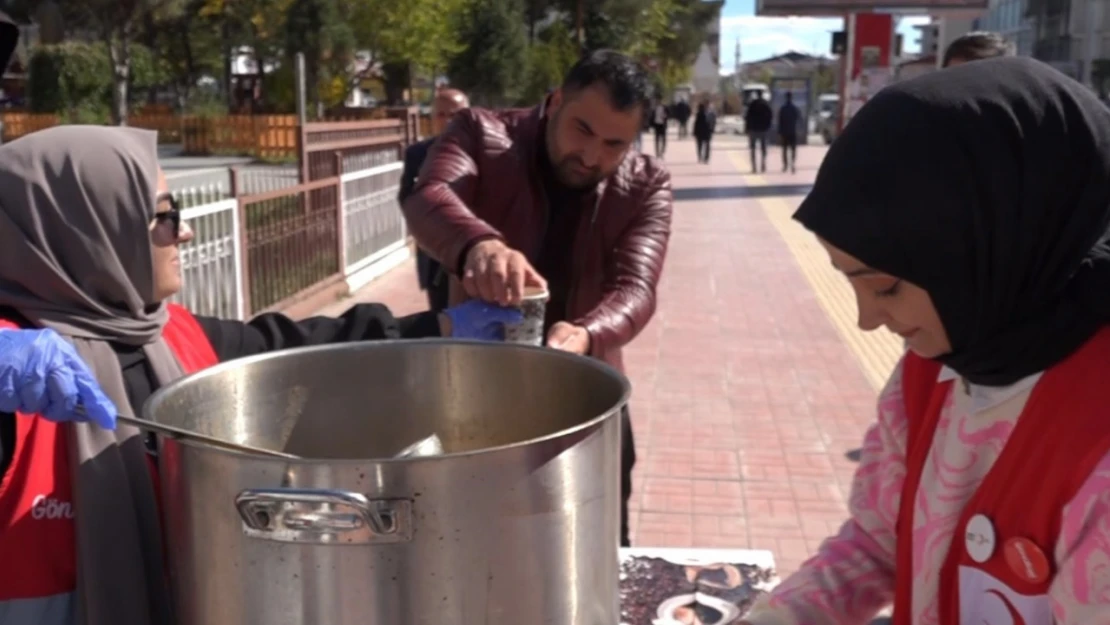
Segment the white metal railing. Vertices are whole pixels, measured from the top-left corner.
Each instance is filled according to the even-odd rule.
[[[183,207],[198,206],[232,197],[231,167],[179,170],[166,171],[167,184]],[[239,171],[238,194],[257,194],[297,186],[299,170],[293,165],[243,165],[235,168]]]
[[[228,319],[244,319],[246,315],[241,247],[242,243],[239,201],[229,196],[231,181],[220,177],[220,169],[198,170],[167,177],[172,192],[183,207],[182,220],[193,230],[193,239],[180,247],[184,289],[172,299],[197,314]],[[397,202],[403,163],[394,161],[341,175],[340,206],[344,237],[344,270],[351,288],[357,288],[402,261],[407,255],[405,224]],[[240,184],[249,188],[240,193],[258,193],[273,189],[296,185],[296,173],[285,170],[264,171],[259,167],[256,183],[245,185],[241,169]]]
[[[190,227],[193,233],[193,239],[180,246],[180,252],[183,288],[173,299],[196,314],[227,319],[243,319],[245,315],[245,299],[243,295],[243,271],[241,255],[241,226],[237,199],[220,200],[182,210],[182,221]]]
[[[393,266],[386,259],[397,258],[397,252],[406,248],[406,226],[397,201],[403,164],[397,161],[341,175],[341,197],[344,240],[344,266],[348,278],[379,264],[378,274],[390,267],[380,267],[383,263]]]

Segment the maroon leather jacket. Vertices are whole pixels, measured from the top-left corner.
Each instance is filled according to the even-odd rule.
[[[459,113],[432,147],[420,173],[415,191],[404,203],[403,210],[409,229],[421,246],[457,276],[469,250],[477,241],[498,237],[536,263],[546,230],[548,207],[537,159],[543,115],[543,105],[531,110],[487,110],[474,108]],[[617,171],[585,197],[577,230],[565,319],[590,331],[592,355],[619,368],[623,365],[620,350],[644,328],[656,309],[656,293],[670,236],[673,202],[669,172],[653,159],[630,150]]]

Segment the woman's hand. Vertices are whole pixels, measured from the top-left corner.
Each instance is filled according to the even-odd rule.
[[[117,410],[113,403],[101,390],[92,373],[78,355],[72,345],[51,329],[26,330],[0,329],[0,412],[38,414],[53,422],[90,421],[106,429],[115,429]]]
[[[520,323],[523,319],[523,314],[519,309],[499,306],[479,300],[471,300],[445,310],[440,317],[441,334],[446,337],[492,341],[504,340],[504,324]]]

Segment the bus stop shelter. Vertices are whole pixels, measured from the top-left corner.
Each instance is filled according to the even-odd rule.
[[[978,15],[988,7],[988,0],[756,0],[756,14],[760,16],[785,17],[791,16],[840,18],[844,20],[842,48],[835,50],[840,59],[840,107],[839,124],[841,128],[870,97],[893,80],[895,65],[895,16],[908,15],[958,18]]]

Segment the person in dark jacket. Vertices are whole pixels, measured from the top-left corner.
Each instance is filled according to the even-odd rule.
[[[418,174],[426,158],[429,148],[439,134],[444,130],[451,119],[458,111],[469,107],[469,100],[463,92],[455,89],[445,89],[438,92],[434,101],[432,115],[433,136],[407,147],[404,156],[404,163],[398,195],[398,202],[401,206],[414,190]],[[426,293],[430,311],[440,312],[447,307],[449,283],[441,267],[425,250],[417,247],[417,275],[420,288]]]
[[[653,106],[650,116],[650,124],[654,134],[655,157],[660,159],[664,158],[667,145],[667,135],[668,125],[671,118],[671,112],[668,106],[660,101]]]
[[[698,105],[693,128],[693,132],[696,143],[697,156],[700,163],[709,163],[711,142],[715,131],[716,123],[716,114],[706,102],[701,102]]]
[[[802,121],[799,109],[793,102],[791,93],[786,91],[784,104],[778,110],[778,132],[782,151],[783,171],[796,172],[796,157],[799,127]]]
[[[670,175],[658,161],[631,149],[651,90],[651,79],[637,62],[618,52],[599,50],[584,56],[568,73],[559,89],[532,111],[471,109],[463,112],[432,147],[414,193],[403,206],[410,233],[454,275],[451,302],[473,297],[503,304],[520,303],[526,283],[546,288],[550,296],[546,310],[547,346],[597,358],[623,370],[622,348],[646,326],[656,309],[656,292],[669,241],[673,204]],[[627,410],[622,418],[621,456],[622,520],[621,542],[629,543],[627,505],[631,492],[631,471],[636,459]]]
[[[692,112],[689,102],[685,99],[681,99],[673,106],[673,115],[677,124],[677,135],[678,139],[685,139],[688,134],[688,123]]]
[[[752,172],[766,171],[767,135],[772,126],[774,114],[771,108],[764,98],[762,92],[756,92],[755,98],[749,103],[745,112],[745,131],[749,138]],[[757,146],[759,150],[759,167],[757,170]]]

